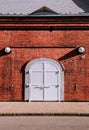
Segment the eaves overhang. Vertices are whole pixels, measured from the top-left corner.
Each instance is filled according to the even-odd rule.
[[[9,23],[13,24],[12,23],[16,24],[21,23],[25,23],[23,24],[30,23],[28,24],[32,23],[30,24],[34,23],[32,24],[37,23],[35,24],[42,23],[46,23],[44,24],[48,23],[46,24],[51,23],[55,23],[53,24],[60,23],[89,23],[89,15],[0,15],[0,23],[4,23],[2,24],[6,23],[9,24]]]

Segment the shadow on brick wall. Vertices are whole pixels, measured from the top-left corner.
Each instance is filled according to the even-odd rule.
[[[20,72],[22,73],[22,99],[24,102],[24,95],[25,97],[24,93],[25,89],[24,84],[25,86],[25,68],[28,62],[26,62],[22,67]]]
[[[6,55],[7,55],[4,50],[5,49],[1,49],[0,52],[0,57]]]
[[[75,49],[70,52],[66,54],[62,57],[58,59],[60,61],[74,57],[78,55],[80,55],[80,53],[79,53],[77,48]]]

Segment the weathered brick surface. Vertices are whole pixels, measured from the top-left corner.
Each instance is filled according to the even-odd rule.
[[[56,60],[62,64],[64,68],[64,91],[65,101],[89,101],[89,30],[70,30],[61,30],[49,31],[43,30],[39,31],[35,30],[34,31],[30,30],[29,31],[23,30],[1,30],[0,33],[0,101],[22,101],[24,96],[23,92],[24,90],[24,72],[26,64],[34,59],[39,58],[51,58]],[[87,49],[85,54],[80,54],[76,51],[77,46],[83,46]],[[13,51],[9,54],[4,54],[3,49],[3,48],[7,46],[11,46]],[[59,47],[59,48],[56,47],[60,46]]]

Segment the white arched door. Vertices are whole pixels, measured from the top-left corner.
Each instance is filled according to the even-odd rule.
[[[64,79],[62,66],[56,61],[51,59],[45,58],[39,58],[41,59],[37,59],[32,61],[27,64],[25,72],[25,100],[34,101],[58,101],[63,100],[64,96],[63,81]]]

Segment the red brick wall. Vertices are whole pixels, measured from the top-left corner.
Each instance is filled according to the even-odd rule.
[[[24,70],[27,63],[32,60],[38,58],[51,58],[56,60],[62,64],[64,68],[64,91],[65,101],[89,101],[89,32],[87,29],[86,31],[82,30],[56,30],[51,32],[51,31],[42,30],[37,31],[37,30],[32,31],[18,30],[1,30],[0,33],[0,101],[21,101],[23,100],[24,82]],[[80,54],[76,51],[77,46],[83,46],[87,49],[85,54]],[[7,46],[11,46],[13,51],[9,54],[4,54],[3,52],[3,48]]]

